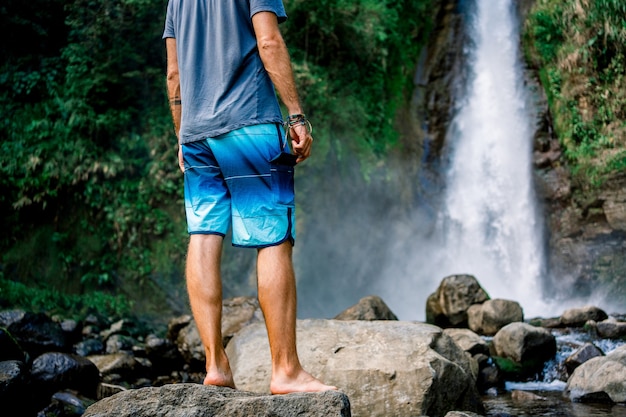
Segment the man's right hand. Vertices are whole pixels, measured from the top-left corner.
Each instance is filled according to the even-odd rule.
[[[299,163],[303,161],[309,157],[311,153],[312,147],[313,139],[306,126],[300,124],[293,126],[289,129],[289,133],[291,137],[292,143],[292,147],[294,154],[298,156],[296,162]]]

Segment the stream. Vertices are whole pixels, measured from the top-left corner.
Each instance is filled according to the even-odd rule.
[[[507,382],[505,386],[506,393],[497,395],[487,395],[483,396],[487,417],[518,417],[537,416],[570,417],[626,417],[626,404],[619,405],[596,403],[580,403],[572,402],[563,394],[567,383],[561,380],[566,378],[560,364],[579,347],[589,342],[594,344],[606,354],[620,346],[626,344],[626,341],[599,339],[592,334],[585,331],[576,331],[553,329],[553,333],[557,340],[557,356],[545,365],[542,378],[535,381],[523,382]],[[535,400],[515,400],[511,393],[517,390],[530,392],[543,398]]]

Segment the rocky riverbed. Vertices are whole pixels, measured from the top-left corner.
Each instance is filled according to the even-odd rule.
[[[427,323],[400,321],[379,297],[367,297],[331,320],[299,320],[297,326],[298,348],[304,366],[327,382],[340,387],[340,393],[268,395],[270,369],[269,352],[262,314],[255,298],[245,297],[224,300],[223,335],[239,390],[202,386],[204,351],[191,316],[173,317],[166,329],[146,330],[132,320],[109,321],[92,315],[81,322],[16,310],[0,312],[0,403],[15,416],[212,416],[260,415],[345,416],[522,416],[527,415],[584,416],[620,416],[626,414],[626,316],[608,313],[593,305],[564,311],[560,317],[525,319],[521,305],[512,300],[491,299],[474,276],[458,275],[443,279],[438,289],[427,299]]]

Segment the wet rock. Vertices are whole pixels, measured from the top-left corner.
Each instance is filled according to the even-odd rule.
[[[582,327],[589,319],[597,322],[602,321],[608,318],[608,315],[601,309],[595,306],[583,306],[585,307],[569,309],[564,312],[561,317],[561,321],[564,326],[573,327]]]
[[[54,352],[50,352],[37,357],[33,362],[31,370],[31,377],[32,381],[39,389],[51,393],[65,389],[73,389],[89,397],[95,398],[99,381],[99,374],[98,369],[94,363],[85,358],[78,355]]]
[[[476,389],[469,357],[440,328],[422,323],[395,321],[298,320],[297,325],[297,341],[299,355],[305,369],[325,382],[337,386],[348,395],[354,416],[389,416],[442,415],[451,410],[465,410],[482,412],[482,404]],[[265,325],[254,324],[244,328],[235,335],[227,347],[227,352],[238,388],[248,391],[268,392],[271,372],[270,356]]]
[[[33,357],[39,356],[40,354],[51,351],[68,351],[65,335],[61,326],[44,313],[30,313],[19,310],[12,310],[0,312],[0,327],[5,327],[8,332],[12,335],[22,348],[26,351]]]
[[[519,303],[515,301],[500,299],[490,299],[481,304],[471,306],[468,310],[468,324],[470,329],[477,333],[485,335],[495,335],[501,328],[510,323],[523,321],[523,310]]]
[[[106,346],[105,351],[107,354],[111,354],[126,351],[132,351],[134,345],[138,342],[130,336],[122,334],[112,334],[106,341]]]
[[[621,322],[612,317],[609,318],[609,319],[596,323],[596,330],[599,336],[603,338],[616,339],[626,337],[626,322]]]
[[[18,400],[23,401],[26,397],[25,392],[30,380],[28,369],[25,363],[17,360],[1,361],[0,364],[0,404],[6,404],[10,401],[14,401]]]
[[[426,305],[426,318],[428,323],[443,327],[468,327],[468,316],[467,311],[472,304],[480,304],[489,299],[488,295],[480,285],[476,278],[470,275],[453,275],[443,279],[435,293],[432,294],[428,297]]]
[[[519,367],[511,369],[504,369],[510,374],[516,374],[521,377],[541,370],[545,362],[553,357],[556,353],[556,339],[547,329],[534,327],[526,323],[517,322],[506,325],[493,337],[493,346],[498,357],[508,359]],[[498,362],[502,370],[504,362]]]
[[[571,375],[577,367],[589,360],[595,357],[604,356],[604,352],[592,343],[587,343],[581,347],[568,356],[564,362],[568,375]]]
[[[56,416],[59,417],[78,417],[83,415],[87,407],[95,402],[94,400],[81,396],[75,392],[67,391],[56,392],[52,397],[51,402],[48,406],[38,413],[38,417]]]
[[[335,317],[336,320],[398,320],[397,316],[393,313],[384,301],[379,296],[368,296],[359,300],[358,303],[342,312]]]
[[[74,352],[79,355],[84,356],[89,356],[96,355],[104,353],[105,347],[103,342],[99,339],[87,339],[77,343],[74,347]]]
[[[485,393],[492,389],[496,389],[496,392],[504,390],[505,386],[504,375],[499,368],[493,363],[489,362],[484,365],[479,367],[479,371],[477,381],[477,386],[480,393]]]
[[[569,397],[571,401],[588,402],[603,402],[626,403],[626,345],[622,345],[605,356],[592,358],[575,369],[568,381],[564,394]]]
[[[230,417],[265,416],[288,417],[295,416],[310,417],[351,416],[349,398],[340,392],[330,391],[319,393],[299,393],[270,396],[218,387],[195,384],[175,384],[156,388],[146,388],[124,391],[95,403],[86,410],[84,417]]]

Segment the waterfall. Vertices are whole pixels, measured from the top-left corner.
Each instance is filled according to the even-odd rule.
[[[545,263],[543,249],[542,222],[537,210],[532,177],[532,113],[524,84],[519,48],[519,25],[512,0],[476,0],[474,17],[468,21],[468,34],[471,40],[469,58],[470,72],[465,96],[461,101],[449,131],[447,141],[449,159],[443,207],[438,218],[438,225],[442,238],[444,256],[440,271],[444,274],[469,273],[476,276],[493,298],[504,298],[516,300],[521,303],[527,315],[544,315],[546,306],[540,302],[542,277]]]
[[[401,319],[424,319],[426,297],[435,290],[444,277],[455,274],[469,274],[475,276],[492,298],[503,298],[520,302],[526,317],[558,315],[563,307],[543,301],[542,288],[546,272],[544,229],[534,190],[532,159],[534,112],[529,91],[525,88],[519,45],[520,34],[517,14],[512,0],[474,0],[467,7],[465,32],[469,41],[465,46],[467,73],[456,75],[465,82],[461,97],[457,97],[454,116],[448,128],[439,175],[445,185],[439,188],[431,186],[427,201],[416,208],[411,224],[403,224],[393,231],[395,244],[391,246],[389,264],[383,275],[388,278],[376,289]]]

